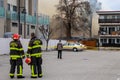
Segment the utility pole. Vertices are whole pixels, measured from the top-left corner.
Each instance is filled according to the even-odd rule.
[[[38,38],[39,35],[38,30],[39,30],[38,23],[38,0],[35,0],[36,8],[35,12],[36,10],[35,14],[36,18],[36,27],[35,32]]]
[[[24,15],[24,38],[26,38],[26,0],[24,0],[24,6],[20,7],[22,6],[20,6],[21,4],[20,0],[18,0],[18,32],[21,36],[22,34],[22,28],[20,20],[21,8],[23,8],[22,14],[23,12]]]
[[[18,0],[18,33],[21,34],[20,28],[21,30],[20,23],[20,0]]]
[[[24,0],[24,7],[23,11],[24,15],[24,38],[26,38],[26,0]]]

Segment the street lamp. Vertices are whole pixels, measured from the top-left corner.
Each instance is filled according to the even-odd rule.
[[[20,28],[21,30],[20,23],[20,0],[18,0],[18,33],[21,34]]]
[[[22,31],[20,30],[22,30],[20,20],[20,13],[21,13],[20,9],[23,8],[22,14],[23,12],[24,15],[24,38],[26,38],[26,9],[25,4],[26,6],[26,1],[24,0],[24,7],[21,7],[20,4],[20,0],[18,0],[18,33],[22,35]]]

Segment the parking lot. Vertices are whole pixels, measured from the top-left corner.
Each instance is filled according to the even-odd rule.
[[[99,51],[85,50],[86,51],[77,52],[67,51],[63,51],[63,59],[57,59],[57,51],[43,52],[43,66],[42,64],[43,72],[43,78],[38,78],[35,80],[120,80],[120,51],[102,51],[104,50]],[[7,55],[1,55],[0,58],[0,80],[10,80],[9,75],[9,71],[10,67],[9,62],[9,56]],[[24,72],[23,70],[24,75],[26,78],[21,80],[34,80],[30,78],[31,75],[30,66],[24,63]],[[12,80],[14,80],[18,79],[16,77]]]

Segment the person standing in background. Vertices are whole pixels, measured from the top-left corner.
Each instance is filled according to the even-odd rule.
[[[62,59],[62,52],[63,46],[61,42],[61,40],[59,40],[59,42],[57,44],[58,56],[57,57],[58,59]]]

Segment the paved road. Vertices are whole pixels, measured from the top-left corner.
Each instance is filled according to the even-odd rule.
[[[43,52],[43,62],[44,62],[42,66],[43,68],[43,78],[39,79],[38,77],[36,80],[120,80],[120,51],[94,51],[86,50],[88,51],[78,52],[69,52],[71,51],[65,52],[64,50],[63,55],[63,59],[57,59],[57,53],[56,51],[48,52]],[[5,55],[1,56],[0,57],[0,80],[10,80],[9,75],[8,77],[9,71],[9,66],[10,68],[9,61],[9,56]],[[24,63],[24,75],[27,77],[24,79],[21,80],[34,80],[30,78],[30,70],[29,66]],[[12,79],[15,80],[17,80],[17,78]]]

